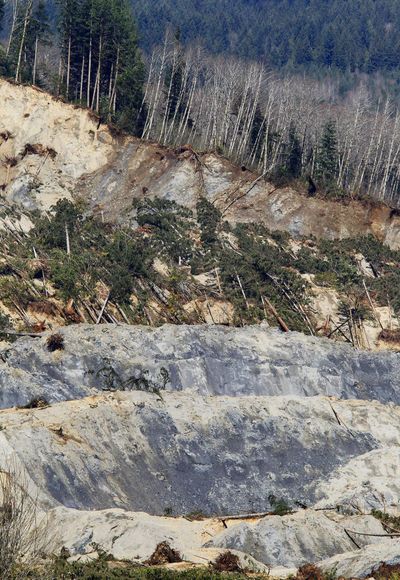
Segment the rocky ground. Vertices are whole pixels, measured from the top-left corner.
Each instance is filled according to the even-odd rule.
[[[400,467],[399,354],[389,353],[375,355],[300,334],[285,334],[262,326],[242,328],[166,326],[156,329],[113,325],[79,326],[62,329],[63,348],[49,353],[46,337],[21,339],[1,351],[2,410],[0,414],[1,462],[13,458],[28,475],[30,488],[38,493],[41,509],[47,511],[57,530],[57,544],[67,546],[72,556],[92,555],[94,542],[118,559],[147,560],[159,542],[166,540],[190,562],[211,560],[224,549],[234,550],[253,569],[273,568],[279,577],[312,560],[325,569],[337,568],[341,575],[365,575],[383,560],[392,563],[400,561],[399,541],[387,535],[387,528],[370,513],[374,510],[397,512],[400,489],[396,475]]]

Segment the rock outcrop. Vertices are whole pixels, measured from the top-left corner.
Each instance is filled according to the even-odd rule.
[[[317,512],[309,510],[304,510],[292,515],[282,516],[271,516],[255,522],[243,522],[229,528],[209,541],[206,545],[221,548],[240,551],[251,554],[257,559],[272,567],[283,566],[290,568],[294,567],[347,552],[353,551],[357,544],[361,547],[369,544],[374,541],[374,534],[384,536],[385,532],[379,521],[372,516],[356,516],[352,518],[337,518],[329,512]],[[365,536],[354,534],[354,540],[347,529],[355,530],[360,534],[371,534],[371,536]]]
[[[46,93],[30,87],[15,85],[0,79],[0,156],[2,160],[0,167],[0,184],[5,186],[6,199],[28,209],[49,209],[60,198],[71,198],[79,178],[106,166],[114,151],[113,140],[106,127],[98,125],[97,119],[91,117],[88,112],[58,100]]]
[[[384,448],[386,441],[381,441],[364,420],[360,427],[355,421],[346,427],[338,422],[328,399],[318,397],[307,400],[291,397],[203,397],[189,393],[163,393],[162,395],[134,392],[118,393],[55,405],[47,409],[0,413],[1,439],[3,447],[11,447],[38,488],[44,491],[49,502],[79,509],[103,509],[115,507],[161,515],[167,510],[175,514],[187,514],[197,510],[209,515],[261,512],[270,509],[269,496],[283,497],[294,506],[297,501],[310,507],[321,494],[320,486],[331,478],[332,470],[344,468],[354,457],[362,458],[371,451]],[[374,415],[386,421],[386,407],[374,405]],[[366,474],[361,468],[357,480],[361,484]],[[395,440],[400,438],[400,422]],[[398,484],[393,481],[394,491]]]
[[[381,564],[396,565],[400,565],[400,541],[396,539],[389,541],[382,542],[365,547],[363,549],[342,554],[337,555],[320,563],[320,567],[325,571],[329,573],[333,572],[336,577],[344,577],[367,578],[371,577]]]
[[[296,333],[283,333],[263,325],[241,328],[214,326],[186,326],[166,325],[158,328],[105,325],[81,325],[62,328],[65,349],[50,353],[46,345],[47,334],[40,338],[23,338],[1,352],[0,373],[0,408],[27,404],[32,398],[43,397],[50,402],[79,398],[102,391],[146,389],[189,390],[200,395],[213,396],[287,396],[311,397],[321,395],[343,399],[377,400],[383,403],[400,404],[400,354],[388,352],[374,353],[356,350],[347,345]]]
[[[58,530],[58,542],[65,546],[77,557],[83,557],[93,551],[93,545],[98,545],[118,559],[145,560],[153,553],[158,543],[167,541],[179,551],[185,560],[198,563],[214,559],[216,554],[227,549],[241,555],[247,554],[244,565],[252,570],[273,570],[273,577],[281,567],[289,571],[313,559],[326,560],[325,569],[329,570],[329,554],[336,554],[332,562],[342,561],[343,569],[349,559],[355,557],[355,543],[345,530],[355,528],[360,533],[385,535],[381,524],[371,516],[340,517],[331,513],[324,513],[308,510],[282,517],[274,516],[248,521],[235,521],[214,519],[190,520],[186,518],[158,517],[123,510],[83,511],[61,508],[56,508],[50,512],[51,526]],[[374,541],[373,537],[353,535],[360,548],[358,554],[373,553],[376,546],[370,544]],[[381,547],[383,552],[394,553],[393,540],[382,538]]]

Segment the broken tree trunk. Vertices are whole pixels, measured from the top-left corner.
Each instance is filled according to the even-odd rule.
[[[268,298],[264,297],[263,298],[264,300],[273,315],[276,319],[281,328],[284,332],[290,332],[290,330],[286,323],[284,321],[280,316],[275,308],[269,300]]]

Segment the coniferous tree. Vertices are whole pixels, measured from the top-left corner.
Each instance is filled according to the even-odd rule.
[[[5,52],[0,42],[0,75],[7,75],[8,73],[8,64]],[[5,4],[4,0],[0,0],[0,37],[3,28],[4,20]]]
[[[188,95],[184,94],[184,70],[185,66],[183,48],[181,44],[181,34],[180,29],[177,29],[174,38],[174,55],[173,64],[168,65],[165,80],[165,91],[167,98],[167,116],[169,120],[174,119],[180,119],[185,109]]]
[[[13,75],[16,81],[21,82],[36,82],[38,70],[38,49],[40,44],[48,41],[48,35],[50,28],[48,20],[45,1],[43,0],[20,0],[14,7],[15,13],[13,16],[13,21],[8,44],[7,57],[7,61],[8,73]]]
[[[260,153],[263,140],[264,136],[264,118],[262,114],[261,110],[259,106],[257,106],[255,112],[252,124],[250,137],[251,151],[251,157],[253,162],[259,160]]]
[[[10,40],[9,58],[11,66],[13,70],[14,77],[16,82],[24,81],[30,78],[29,64],[26,58],[28,47],[29,32],[31,23],[33,8],[33,0],[21,0],[15,8],[15,24],[14,33]]]
[[[317,158],[317,176],[323,180],[327,184],[331,184],[336,180],[338,169],[338,150],[336,126],[334,122],[331,120],[326,123],[324,128],[319,147]]]
[[[113,19],[115,23],[113,42],[111,46],[110,58],[113,84],[108,109],[110,119],[124,129],[139,135],[142,132],[146,113],[146,109],[143,105],[143,88],[145,80],[145,69],[138,46],[137,29],[130,10],[125,0],[115,0],[113,4]]]
[[[0,0],[0,33],[2,32],[3,24],[5,9],[5,0]]]
[[[123,128],[132,132],[140,132],[143,121],[139,112],[145,113],[143,106],[143,88],[145,73],[138,46],[136,27],[127,0],[59,0],[60,4],[59,24],[62,60],[60,83],[61,90],[68,99],[83,104],[96,111],[104,121],[115,121]]]
[[[38,52],[40,44],[49,44],[49,39],[50,27],[46,8],[46,4],[44,0],[39,0],[33,12],[28,31],[28,35],[26,49],[26,55],[25,59],[28,65],[28,69],[32,69],[32,83],[36,85],[38,72]]]
[[[80,17],[78,0],[59,0],[59,23],[60,45],[63,63],[63,67],[60,66],[59,77],[60,75],[59,84],[63,86],[63,91],[68,99],[70,95],[71,74],[76,73],[75,47],[78,43],[79,17]],[[90,13],[86,15],[90,19]]]

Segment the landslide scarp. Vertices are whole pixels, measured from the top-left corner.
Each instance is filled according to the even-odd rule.
[[[80,196],[87,200],[97,214],[108,220],[125,222],[135,216],[132,200],[158,197],[175,201],[192,209],[203,195],[221,210],[225,218],[232,222],[261,222],[271,229],[287,230],[294,237],[311,235],[321,238],[335,239],[372,234],[394,248],[399,248],[400,225],[399,216],[389,208],[375,203],[352,201],[344,205],[330,200],[308,198],[301,186],[299,191],[290,187],[282,188],[272,185],[245,168],[238,167],[215,153],[197,153],[189,146],[174,150],[152,143],[124,136],[116,136],[94,116],[87,111],[62,102],[35,88],[16,85],[0,78],[1,115],[0,120],[0,184],[7,200],[27,209],[49,209],[59,199]]]
[[[302,397],[325,396],[343,399],[376,400],[386,404],[400,404],[400,354],[387,352],[371,353],[335,343],[326,339],[305,336],[299,333],[285,334],[262,325],[240,328],[200,325],[165,325],[159,328],[121,325],[72,325],[63,329],[64,350],[51,352],[47,348],[48,334],[34,338],[23,338],[2,350],[0,368],[1,408],[26,405],[33,399],[44,398],[51,402],[78,399],[103,392],[146,391],[154,394],[157,400],[158,393],[188,391],[201,396],[222,396],[235,397],[258,396],[295,396]]]

